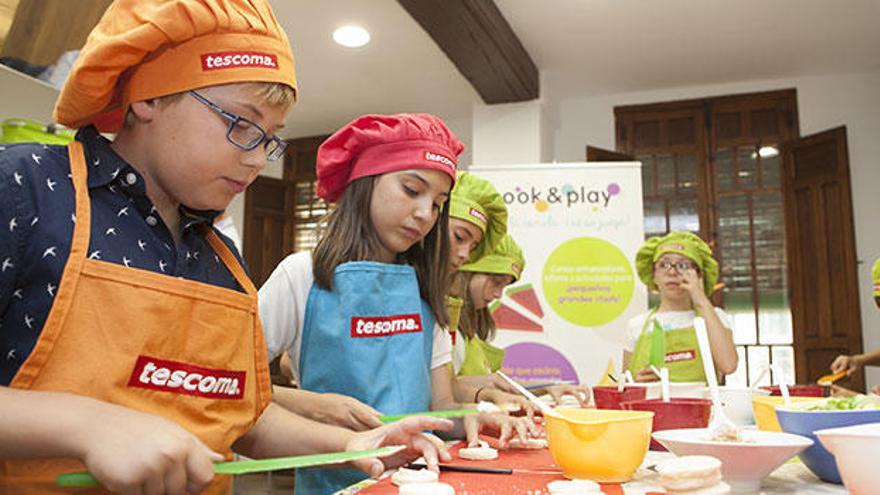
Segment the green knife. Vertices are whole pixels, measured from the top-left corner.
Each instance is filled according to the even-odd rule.
[[[236,475],[296,468],[308,467],[343,463],[367,457],[386,457],[403,450],[406,446],[391,446],[382,448],[362,451],[327,453],[266,459],[219,462],[214,464],[214,474],[223,474]],[[56,485],[61,486],[78,487],[99,486],[98,482],[88,472],[65,473],[56,478]]]
[[[386,423],[393,422],[413,416],[427,416],[443,418],[456,418],[473,414],[479,414],[480,411],[476,409],[460,409],[458,410],[450,410],[430,411],[393,415],[384,415],[379,418],[381,422]]]

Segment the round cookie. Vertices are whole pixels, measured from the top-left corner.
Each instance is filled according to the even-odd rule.
[[[488,442],[480,441],[480,447],[461,448],[458,453],[458,454],[461,459],[472,460],[492,460],[498,458],[498,451],[495,449],[488,446]]]
[[[391,481],[394,485],[401,486],[414,483],[432,483],[438,481],[438,473],[425,469],[415,470],[401,467],[391,476]]]
[[[695,456],[683,456],[661,462],[656,465],[656,470],[660,476],[658,481],[667,491],[689,491],[713,486],[721,482],[721,461],[714,457],[697,455]]]
[[[547,486],[550,495],[590,495],[603,493],[599,484],[589,480],[557,480],[548,483]]]
[[[546,439],[542,438],[528,438],[524,444],[519,438],[514,438],[508,444],[510,448],[517,449],[540,449],[547,448],[548,444]]]
[[[399,495],[455,495],[455,489],[450,485],[445,483],[435,482],[433,483],[413,483],[400,486],[398,491]]]

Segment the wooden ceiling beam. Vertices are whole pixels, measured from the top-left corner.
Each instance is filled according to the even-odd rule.
[[[486,104],[521,102],[539,98],[539,81],[538,70],[528,53],[493,0],[398,0],[399,4],[421,25],[474,88]]]

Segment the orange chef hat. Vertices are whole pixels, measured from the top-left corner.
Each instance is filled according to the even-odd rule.
[[[206,86],[240,82],[272,82],[285,84],[296,90],[293,54],[287,37],[266,0],[116,0],[110,6],[89,36],[57,100],[53,119],[73,129],[94,123],[101,132],[114,132],[119,129],[130,103]]]

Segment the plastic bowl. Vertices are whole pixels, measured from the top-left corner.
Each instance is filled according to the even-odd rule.
[[[788,385],[789,395],[792,397],[825,397],[829,387],[824,387],[817,385]],[[781,388],[777,385],[773,385],[771,386],[764,386],[758,387],[762,390],[769,391],[771,396],[781,396]]]
[[[636,401],[624,402],[620,405],[624,410],[641,411],[649,411],[654,413],[653,432],[659,431],[686,428],[703,428],[707,427],[711,414],[712,402],[706,399],[684,398],[674,398],[665,403],[662,399],[651,399]],[[660,443],[652,439],[651,444],[651,450],[666,450]]]
[[[601,409],[621,410],[620,402],[642,400],[646,398],[646,393],[647,389],[643,387],[625,386],[623,391],[618,391],[617,386],[597,386],[592,387],[593,397],[596,408]]]
[[[768,396],[769,392],[765,390],[759,390],[743,387],[731,387],[725,386],[719,388],[720,396],[724,411],[727,417],[735,424],[739,426],[749,426],[755,424],[755,418],[752,398],[756,396]],[[708,389],[706,389],[706,397],[709,397]]]
[[[742,432],[750,442],[721,442],[709,440],[710,434],[708,429],[681,429],[655,432],[652,436],[677,456],[690,455],[706,455],[715,457],[722,461],[722,476],[735,492],[758,492],[763,479],[788,460],[812,444],[812,440],[796,435],[777,432],[769,432],[754,430]]]
[[[650,439],[653,413],[649,412],[590,409],[557,409],[558,415],[545,415],[545,423],[550,451],[555,462],[562,468],[564,476],[571,479],[588,479],[599,482],[624,482],[630,480],[646,455]]]
[[[776,416],[776,407],[784,404],[784,399],[780,396],[754,396],[752,400],[755,420],[759,430],[781,432],[782,430]],[[791,402],[795,403],[816,401],[821,399],[814,397],[791,397]]]
[[[814,432],[824,447],[834,455],[843,483],[852,495],[867,495],[875,493],[880,485],[880,469],[877,469],[876,458],[865,453],[872,452],[880,452],[880,423],[874,423],[845,427],[820,430]]]
[[[813,446],[807,449],[799,457],[809,469],[820,478],[826,481],[837,483],[842,482],[834,457],[818,440],[814,432],[820,430],[880,422],[880,410],[809,411],[801,411],[778,407],[776,413],[780,425],[783,431],[808,437],[817,442]],[[864,454],[869,456],[876,460],[867,450]]]

